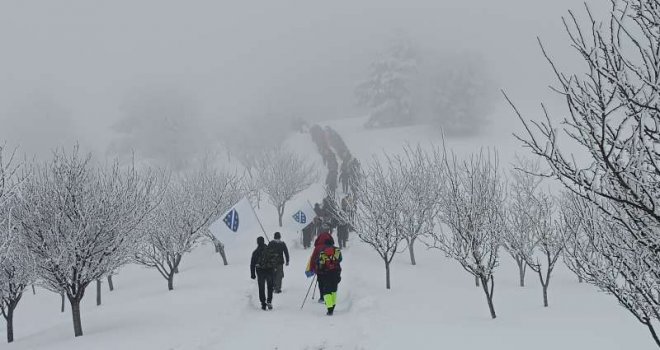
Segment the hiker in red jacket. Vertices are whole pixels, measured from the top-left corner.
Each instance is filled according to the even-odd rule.
[[[316,274],[317,272],[317,265],[320,251],[324,248],[326,240],[330,240],[334,245],[334,240],[332,237],[331,232],[325,231],[319,234],[316,239],[314,243],[314,249],[310,257],[309,264],[309,272]],[[321,279],[317,278],[320,296],[318,303],[324,303],[323,294],[323,282]]]
[[[340,264],[342,260],[341,250],[335,246],[331,238],[325,240],[324,244],[319,251],[318,260],[316,264],[316,272],[319,284],[323,286],[321,294],[327,309],[327,315],[329,316],[333,315],[336,304],[338,284],[341,280],[341,268]]]

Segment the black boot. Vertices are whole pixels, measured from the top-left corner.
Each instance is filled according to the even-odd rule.
[[[262,310],[266,310],[267,306],[265,303],[262,303],[261,308]]]
[[[329,308],[328,307],[326,315],[331,316],[333,315],[334,309],[335,307],[333,306]]]

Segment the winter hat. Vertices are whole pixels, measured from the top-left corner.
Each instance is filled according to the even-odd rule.
[[[264,237],[260,236],[257,239],[258,246],[259,245],[263,245],[265,244],[265,240]]]
[[[281,237],[281,236],[280,232],[275,232],[274,235],[274,239],[280,239]]]

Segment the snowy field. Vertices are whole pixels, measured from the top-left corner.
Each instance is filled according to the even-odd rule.
[[[411,266],[406,253],[398,255],[392,266],[392,290],[385,290],[384,265],[375,252],[352,235],[344,254],[342,281],[339,286],[338,307],[333,317],[326,316],[324,306],[310,299],[301,311],[301,304],[311,280],[303,274],[310,250],[302,250],[296,231],[281,230],[291,252],[291,265],[286,269],[282,293],[274,297],[274,310],[266,312],[259,308],[256,282],[251,281],[248,264],[252,245],[228,252],[230,266],[224,266],[210,244],[200,246],[184,258],[173,291],[167,291],[166,281],[155,271],[133,265],[125,267],[114,279],[116,291],[108,292],[104,283],[103,306],[95,306],[95,289],[90,287],[82,304],[83,337],[74,338],[68,304],[65,313],[60,313],[60,296],[38,288],[35,296],[28,289],[15,314],[15,344],[2,344],[1,349],[145,349],[507,349],[596,349],[603,350],[626,349],[642,350],[656,348],[645,328],[614,302],[613,298],[581,283],[562,264],[556,271],[550,286],[550,308],[543,308],[541,289],[536,276],[528,272],[526,288],[518,287],[517,267],[506,253],[501,252],[501,265],[495,273],[495,306],[498,316],[494,321],[490,318],[483,291],[475,286],[474,279],[439,251],[417,246],[417,266]],[[342,120],[331,123],[342,135],[351,151],[364,162],[371,154],[399,149],[406,142],[426,142],[437,138],[419,127],[373,131],[347,131],[355,128],[356,120]],[[501,145],[503,163],[509,159],[515,146],[509,132],[499,132],[495,128],[487,137],[462,139],[457,145],[449,137],[447,144],[462,153],[484,146]],[[278,230],[275,209],[264,203],[258,211],[269,233]],[[307,134],[297,134],[288,141],[290,145],[309,152],[309,157],[316,157],[316,151]],[[298,204],[319,199],[317,187],[300,194]],[[4,323],[0,323],[0,332],[5,333]]]

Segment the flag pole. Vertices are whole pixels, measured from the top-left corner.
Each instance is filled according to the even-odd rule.
[[[259,218],[250,201],[246,198],[252,210],[254,215],[258,222],[261,228],[264,235],[269,242],[270,240]]]

